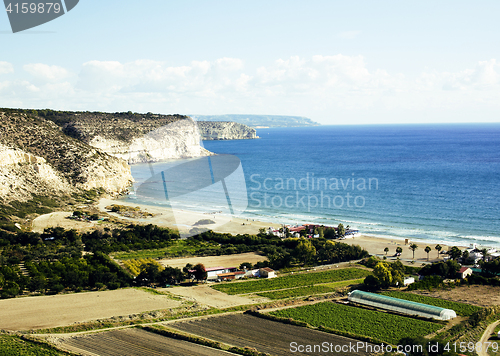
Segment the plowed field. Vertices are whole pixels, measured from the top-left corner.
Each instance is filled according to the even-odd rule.
[[[355,344],[359,341],[344,337],[296,326],[281,323],[245,314],[232,314],[230,315],[216,316],[204,319],[199,319],[169,323],[168,326],[203,337],[238,347],[250,347],[276,356],[303,355],[325,355],[334,356],[346,355],[353,356],[353,352],[292,352],[291,343],[295,342],[294,347],[298,348],[298,345],[319,345],[326,344],[336,346]],[[368,355],[360,351],[355,355]]]
[[[138,329],[122,329],[85,336],[74,337],[63,342],[62,346],[74,352],[82,353],[86,355],[113,356],[195,356],[199,355],[216,356],[226,356],[235,354],[184,341],[166,337]]]

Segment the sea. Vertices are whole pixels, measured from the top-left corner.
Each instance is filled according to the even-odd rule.
[[[318,126],[314,127],[276,128],[256,129],[260,139],[250,140],[204,141],[203,146],[214,153],[238,157],[244,181],[239,180],[240,188],[229,187],[229,194],[241,208],[237,212],[226,210],[225,199],[214,201],[212,193],[199,194],[181,204],[183,209],[206,212],[210,210],[239,216],[247,219],[289,224],[311,223],[335,226],[341,223],[368,235],[390,238],[410,239],[431,244],[439,243],[464,246],[474,244],[500,248],[500,124],[417,124],[407,125]],[[139,185],[159,172],[193,160],[178,160],[162,163],[132,165],[132,173]],[[158,200],[147,199],[133,192],[123,199],[147,204],[168,205],[168,197],[158,191]]]

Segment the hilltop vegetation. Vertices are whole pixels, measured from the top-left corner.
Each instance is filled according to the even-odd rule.
[[[247,125],[251,127],[293,127],[314,126],[318,126],[319,124],[306,117],[294,116],[270,115],[239,115],[231,114],[229,115],[190,115],[194,118],[200,121],[231,121]]]
[[[67,204],[94,199],[104,193],[113,195],[121,193],[130,185],[132,178],[129,168],[124,161],[109,155],[65,134],[62,129],[53,122],[41,118],[37,112],[8,109],[0,109],[0,175],[0,225],[11,231],[14,223],[31,214],[45,213]]]

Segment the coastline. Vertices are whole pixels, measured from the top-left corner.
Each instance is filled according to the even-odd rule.
[[[158,206],[140,204],[113,199],[105,198],[101,198],[97,206],[100,211],[105,212],[120,219],[144,223],[148,223],[164,227],[179,229],[181,232],[186,233],[196,221],[207,219],[214,221],[214,224],[206,225],[201,225],[213,231],[222,233],[239,234],[257,234],[260,228],[268,229],[269,227],[280,228],[281,224],[252,220],[244,218],[236,218],[216,213],[201,212],[197,212],[185,210],[176,210],[175,217],[171,210]],[[109,212],[105,207],[114,204],[134,207],[138,207],[143,211],[155,215],[152,217],[141,219],[126,218],[116,213]]]
[[[218,214],[208,214],[201,212],[197,212],[184,210],[178,211],[174,217],[170,210],[159,206],[148,205],[106,198],[101,198],[97,206],[99,210],[107,213],[120,219],[127,220],[132,222],[149,223],[164,227],[174,228],[175,229],[183,227],[179,220],[190,221],[195,221],[209,218],[216,223],[212,225],[203,225],[216,232],[235,234],[257,234],[260,228],[280,228],[282,224],[254,220],[250,220],[243,218],[236,218]],[[343,243],[359,245],[370,253],[382,259],[385,255],[388,261],[395,261],[396,248],[400,247],[404,250],[399,257],[402,262],[406,264],[418,264],[434,262],[443,260],[443,255],[439,254],[435,247],[438,243],[434,242],[427,242],[420,240],[412,240],[409,244],[405,245],[405,238],[396,236],[390,237],[374,236],[362,234],[353,238],[349,238],[341,240]],[[105,207],[113,204],[123,205],[133,207],[139,207],[142,211],[154,214],[153,217],[140,219],[126,218],[118,214],[109,212]],[[442,251],[446,251],[453,246],[457,246],[461,249],[466,249],[468,246],[439,243],[442,246]],[[417,244],[418,248],[415,251],[415,258],[413,263],[413,253],[408,246],[413,243]],[[429,258],[424,250],[426,246],[430,246],[432,250],[429,254]],[[384,249],[387,247],[390,249],[386,256]]]

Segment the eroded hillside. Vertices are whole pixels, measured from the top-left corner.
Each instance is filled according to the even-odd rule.
[[[91,190],[98,190],[113,194],[118,194],[122,192],[131,184],[132,178],[129,167],[124,160],[113,157],[78,140],[65,134],[59,126],[32,114],[16,110],[0,109],[0,199],[5,203],[16,201],[28,201],[35,196],[69,195]]]

